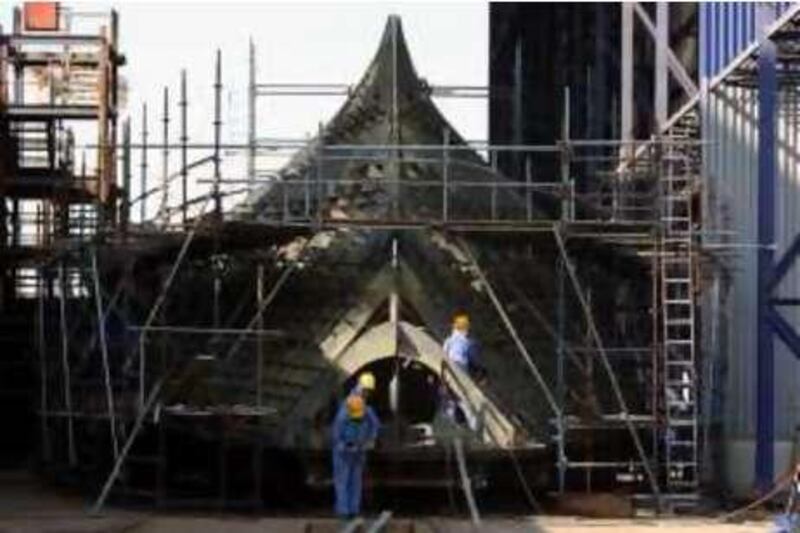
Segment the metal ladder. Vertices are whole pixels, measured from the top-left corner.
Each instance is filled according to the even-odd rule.
[[[697,174],[696,159],[692,157],[691,149],[679,144],[681,137],[667,138],[663,148],[661,175],[661,278],[662,365],[661,372],[664,407],[664,456],[666,499],[674,506],[693,506],[698,498],[699,480],[697,370],[695,356],[695,287],[693,257],[692,218],[692,195]]]

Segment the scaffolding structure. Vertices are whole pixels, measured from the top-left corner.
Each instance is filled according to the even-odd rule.
[[[695,502],[699,495],[701,433],[696,322],[702,227],[693,207],[704,185],[697,158],[702,148],[695,128],[645,141],[570,139],[568,104],[561,138],[551,145],[501,145],[454,142],[446,131],[439,144],[326,144],[321,133],[309,156],[316,171],[293,181],[258,165],[258,154],[309,149],[308,141],[258,138],[257,97],[349,95],[353,87],[325,84],[258,83],[254,43],[250,42],[247,143],[222,143],[222,55],[216,55],[211,143],[188,142],[186,72],[181,72],[179,143],[169,141],[169,92],[164,90],[161,143],[152,143],[145,106],[139,143],[134,140],[127,121],[117,142],[117,67],[123,63],[116,46],[116,15],[97,36],[29,33],[18,25],[0,43],[3,78],[0,127],[13,143],[1,161],[8,164],[0,182],[9,234],[4,236],[5,274],[16,299],[30,303],[29,316],[36,316],[41,457],[49,465],[102,473],[96,511],[110,495],[149,496],[160,506],[196,496],[167,494],[168,433],[191,430],[220,436],[206,505],[263,505],[265,433],[278,421],[263,389],[266,353],[292,340],[285,331],[269,329],[264,313],[305,259],[302,250],[289,260],[274,251],[298,238],[336,230],[437,232],[467,255],[470,271],[486,290],[501,322],[550,403],[557,490],[629,483],[640,497],[653,497],[659,506]],[[598,326],[590,284],[576,255],[586,246],[607,247],[645,266],[649,274],[646,307],[621,316],[617,333]],[[543,310],[522,291],[496,290],[500,270],[481,263],[468,244],[485,239],[527,240],[554,246],[558,298],[553,309]],[[400,204],[387,215],[354,219],[342,215],[336,191],[360,184],[325,177],[324,169],[334,165],[374,163],[434,167],[440,179],[382,179],[398,198],[421,190],[430,203],[413,212]],[[229,405],[208,397],[202,406],[169,404],[164,388],[180,387],[187,367],[220,378],[229,389],[245,383],[255,391],[247,401]],[[556,383],[545,378],[520,333],[520,323],[506,311],[511,302],[553,337]],[[77,145],[98,157],[95,171],[77,170],[67,120],[87,120],[97,129],[97,140]],[[228,479],[230,448],[248,446],[252,476],[245,484]],[[49,99],[39,104],[23,96],[28,68],[46,69]],[[223,153],[245,153],[247,176],[222,177]],[[474,87],[430,87],[432,96],[485,97],[487,89]],[[519,156],[523,176],[503,176],[494,164],[501,153]],[[594,442],[626,442],[624,451],[598,458]],[[251,357],[246,370],[229,377],[222,364],[236,357]],[[558,176],[536,176],[534,170],[544,161],[557,163]],[[140,163],[140,196],[131,197],[136,152]],[[260,191],[282,199],[266,209],[254,200]],[[624,332],[647,331],[640,346],[625,342]],[[605,401],[593,401],[598,380],[609,383]],[[146,203],[152,197],[160,198],[156,215],[148,221]],[[172,181],[180,180],[180,201],[171,203],[169,192]],[[467,151],[485,154],[483,164],[458,157]],[[33,219],[21,206],[28,198],[38,202]],[[56,52],[28,52],[29,45],[58,46]],[[160,174],[148,160],[148,154],[161,151]],[[223,208],[227,197],[245,198],[233,211]],[[572,320],[584,326],[581,340],[569,333]],[[224,285],[232,270],[243,280],[233,288]],[[179,171],[170,173],[168,161],[178,151]],[[464,180],[464,169],[484,174],[481,180]],[[191,176],[200,168],[211,168],[211,178]],[[136,478],[149,468],[152,480]],[[34,231],[31,243],[22,234]]]

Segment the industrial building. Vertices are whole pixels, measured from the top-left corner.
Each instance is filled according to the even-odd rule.
[[[783,506],[787,475],[798,461],[799,288],[800,210],[796,205],[800,6],[792,3],[501,3],[489,5],[489,86],[431,85],[416,67],[400,16],[390,16],[360,79],[268,83],[259,79],[256,45],[249,43],[246,139],[224,141],[225,49],[202,74],[213,88],[206,139],[189,140],[187,75],[148,110],[124,105],[125,52],[118,42],[126,21],[112,9],[100,14],[53,2],[27,2],[13,8],[13,25],[0,30],[0,398],[0,412],[9,431],[0,444],[0,465],[9,470],[28,469],[44,482],[80,490],[94,514],[112,508],[310,511],[328,506],[330,487],[330,424],[338,403],[366,370],[376,375],[379,390],[372,403],[384,424],[365,479],[375,510],[418,514],[462,494],[474,525],[480,524],[478,507],[544,514],[580,495],[612,495],[634,513],[691,514],[766,495]],[[313,139],[264,138],[260,99],[341,97],[340,109],[322,122]],[[455,311],[468,312],[480,347],[481,373],[460,370],[442,348]],[[437,101],[464,98],[486,99],[490,120],[486,140],[467,140],[439,109]],[[442,395],[453,398],[475,419],[465,426],[444,415]],[[275,153],[284,155],[278,168],[266,164]],[[226,172],[239,163],[245,175]]]

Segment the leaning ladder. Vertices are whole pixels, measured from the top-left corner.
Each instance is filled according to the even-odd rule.
[[[695,316],[692,223],[692,195],[696,176],[694,160],[685,145],[679,145],[680,139],[669,139],[664,143],[662,156],[661,271],[662,376],[664,408],[664,461],[667,498],[675,505],[692,505],[697,499],[699,486],[698,451],[698,413],[697,376],[695,356]]]

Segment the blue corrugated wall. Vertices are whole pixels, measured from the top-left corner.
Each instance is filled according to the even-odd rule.
[[[711,78],[718,74],[749,45],[757,40],[756,12],[762,5],[775,11],[775,18],[779,17],[783,12],[791,6],[792,2],[777,2],[766,4],[747,2],[702,2],[699,6],[699,67],[701,76],[705,78]]]

